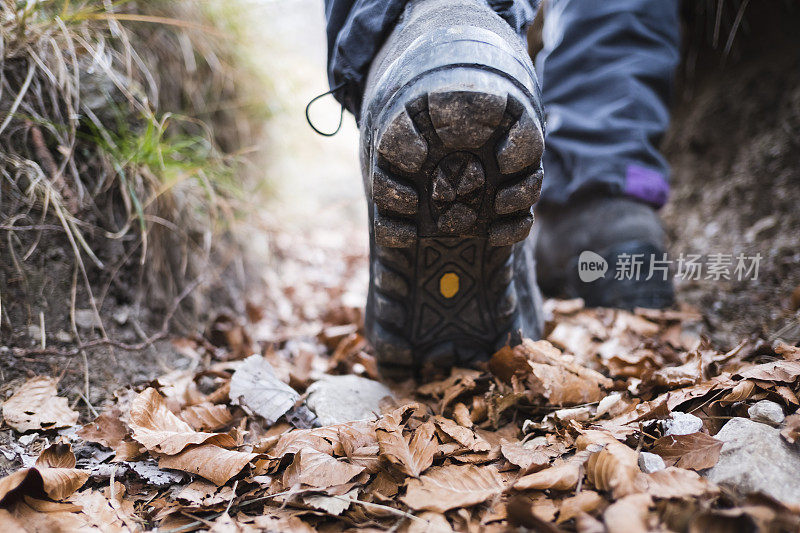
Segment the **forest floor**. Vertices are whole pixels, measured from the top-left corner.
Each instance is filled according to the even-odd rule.
[[[0,530],[210,531],[506,531],[519,526],[538,531],[626,532],[665,531],[795,531],[800,529],[800,485],[794,474],[800,466],[800,357],[797,306],[791,290],[800,283],[793,216],[772,217],[768,200],[748,202],[747,217],[735,218],[737,195],[749,190],[774,158],[793,148],[765,130],[753,138],[751,153],[737,165],[726,151],[711,155],[705,145],[718,126],[721,86],[696,88],[706,105],[679,113],[665,149],[676,166],[675,200],[664,212],[675,252],[737,251],[731,232],[750,233],[744,251],[766,253],[764,282],[758,285],[694,283],[680,286],[682,306],[668,311],[585,309],[580,301],[548,300],[546,339],[498,351],[481,370],[454,369],[448,378],[430,383],[381,383],[363,332],[362,315],[368,277],[366,212],[357,157],[357,131],[350,116],[334,139],[319,138],[301,120],[305,103],[325,89],[323,22],[317,1],[300,0],[288,11],[278,2],[259,3],[254,18],[264,25],[262,48],[280,96],[269,124],[269,153],[263,170],[271,177],[274,195],[250,227],[259,275],[240,312],[221,309],[202,335],[173,338],[148,348],[144,355],[92,350],[87,357],[33,359],[30,347],[8,347],[2,357],[16,360],[14,375],[3,375],[0,446]],[[799,83],[780,95],[788,128],[797,128]],[[328,102],[315,109],[314,117],[324,130],[338,120],[338,107]],[[788,170],[775,173],[783,203],[799,197],[789,187],[797,175]],[[715,188],[698,192],[690,180],[699,159]],[[694,216],[707,211],[718,213],[716,226]],[[758,103],[749,103],[749,116],[759,115]],[[751,77],[761,79],[764,73],[751,65]],[[736,180],[724,181],[733,166]]]

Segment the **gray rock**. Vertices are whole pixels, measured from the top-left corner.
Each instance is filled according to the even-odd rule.
[[[777,403],[767,400],[762,400],[752,405],[748,410],[748,414],[751,420],[775,426],[779,426],[783,421],[785,417],[782,407]]]
[[[98,329],[102,327],[100,320],[92,309],[76,309],[74,316],[75,322],[78,328],[87,330]]]
[[[359,420],[368,420],[377,419],[381,413],[380,406],[381,400],[387,396],[392,397],[392,392],[384,385],[375,381],[352,375],[326,376],[311,385],[307,390],[308,394],[306,404],[310,410],[316,414],[319,424],[325,426]]]
[[[708,479],[715,483],[732,487],[743,494],[758,492],[766,494],[786,504],[793,505],[800,505],[800,478],[797,474],[800,470],[800,448],[788,444],[780,437],[780,430],[745,418],[736,418],[730,419],[715,437],[724,442],[718,463],[705,474]]]
[[[671,413],[672,419],[663,421],[665,435],[687,435],[699,432],[703,428],[703,423],[701,419],[691,414],[680,412],[675,412]]]
[[[641,471],[648,474],[667,468],[664,461],[659,455],[647,452],[641,452],[638,459],[638,464]]]

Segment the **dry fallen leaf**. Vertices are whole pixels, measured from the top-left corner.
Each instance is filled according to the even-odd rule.
[[[76,425],[79,413],[69,408],[68,399],[57,396],[57,380],[49,377],[39,376],[30,379],[17,389],[13,395],[3,403],[2,412],[5,424],[19,432],[23,433],[28,431],[56,429]]]
[[[230,486],[221,487],[203,480],[196,480],[179,490],[175,495],[175,499],[179,500],[195,507],[203,507],[209,509],[221,505],[226,505],[236,495]]]
[[[174,455],[180,452],[190,445],[207,443],[229,448],[236,447],[236,441],[231,435],[198,432],[167,408],[163,397],[154,388],[148,388],[136,397],[131,404],[129,425],[132,431],[133,438],[144,446],[147,450],[167,455]]]
[[[566,461],[559,462],[548,468],[522,477],[514,484],[514,488],[520,490],[528,490],[532,489],[543,490],[549,489],[558,490],[570,490],[574,489],[582,476],[583,465],[590,455],[588,451],[582,451]]]
[[[583,490],[575,496],[565,499],[561,504],[560,510],[557,523],[562,523],[576,517],[582,513],[591,513],[600,508],[605,504],[605,499],[601,497],[598,493],[590,490]]]
[[[786,439],[790,443],[794,444],[800,441],[800,414],[796,413],[786,417],[784,421],[784,426],[781,432],[782,437]]]
[[[115,488],[119,491],[116,498],[111,498],[99,491],[86,490],[74,496],[71,500],[82,508],[82,513],[88,523],[103,532],[132,532],[140,529],[137,521],[133,518],[135,509],[132,502],[127,500],[123,501],[122,496],[124,485],[118,483]]]
[[[386,415],[377,423],[376,432],[381,456],[385,457],[388,461],[397,466],[408,475],[416,477],[432,465],[433,458],[437,450],[438,442],[435,436],[434,423],[429,421],[422,425],[411,435],[403,436],[403,428],[395,417],[391,415]]]
[[[200,476],[219,486],[224,485],[227,481],[240,472],[249,463],[258,457],[258,454],[227,450],[211,443],[188,447],[176,455],[163,455],[159,457],[159,467],[179,470]]]
[[[229,395],[232,403],[236,405],[241,405],[247,412],[256,414],[262,417],[268,425],[272,425],[292,407],[299,398],[299,394],[277,377],[273,368],[265,358],[259,355],[252,355],[245,360],[232,376]]]
[[[81,487],[89,478],[89,472],[73,468],[54,468],[43,466],[19,470],[5,477],[0,480],[0,505],[8,498],[12,499],[17,496],[26,496],[41,497],[46,496],[55,500],[62,500],[67,498]]]
[[[454,531],[447,519],[443,514],[432,512],[425,512],[418,515],[421,521],[414,521],[410,523],[406,533],[451,533]]]
[[[432,468],[430,472],[417,479],[411,479],[407,485],[407,494],[400,499],[412,509],[434,511],[442,513],[455,508],[467,507],[481,503],[501,493],[504,488],[502,478],[494,467],[490,466],[478,467],[471,465],[452,465]]]
[[[604,511],[603,516],[608,533],[648,533],[652,531],[649,522],[649,508],[652,503],[651,497],[646,494],[632,494],[618,500],[613,503]]]
[[[475,452],[488,452],[491,448],[490,444],[476,434],[472,429],[462,426],[451,420],[438,415],[433,418],[436,424],[442,432],[468,450]]]
[[[647,485],[647,493],[656,498],[681,498],[698,497],[719,491],[715,485],[691,470],[673,467],[669,467],[649,474],[642,475]]]
[[[611,492],[614,498],[617,499],[635,492],[640,492],[636,482],[640,470],[638,466],[638,454],[631,448],[617,441],[611,441],[603,449],[593,454],[588,460],[586,464],[587,479],[598,489]]]
[[[699,470],[713,467],[718,461],[723,442],[703,433],[695,433],[686,435],[670,435],[662,437],[655,441],[654,445],[650,451],[659,455],[666,461],[680,468]]]
[[[77,433],[78,436],[86,441],[98,443],[108,448],[114,449],[121,443],[128,433],[128,429],[121,419],[122,413],[115,408],[110,411],[102,413],[92,422],[82,427]]]
[[[794,361],[778,360],[743,369],[735,373],[745,379],[751,379],[767,381],[774,381],[792,383],[800,376],[800,361]]]
[[[570,406],[599,401],[606,396],[604,389],[610,388],[613,382],[598,372],[577,364],[572,356],[564,354],[547,341],[532,341],[526,338],[522,344],[514,348],[527,357],[531,370],[530,375],[527,379],[530,389],[536,394],[548,400],[551,405]]]
[[[192,428],[198,431],[216,431],[224,428],[230,424],[233,419],[231,412],[225,405],[219,405],[208,402],[203,402],[199,404],[190,406],[184,409],[180,413],[180,418],[187,422]]]
[[[302,497],[303,503],[315,509],[321,510],[332,516],[336,516],[340,515],[351,506],[351,500],[356,500],[358,495],[359,490],[357,487],[340,496],[330,496],[322,494],[314,494]]]
[[[752,395],[755,389],[755,382],[747,380],[743,380],[736,384],[730,392],[720,398],[719,401],[722,404],[729,403],[733,403],[746,400]]]
[[[505,442],[501,444],[501,453],[509,462],[519,467],[522,473],[525,474],[541,470],[548,465],[551,455],[538,447],[532,448],[528,448],[520,442]]]
[[[292,463],[287,467],[283,477],[284,486],[291,487],[300,484],[318,488],[326,488],[346,483],[354,477],[364,471],[364,467],[351,464],[340,460],[311,448],[304,448],[296,454]]]

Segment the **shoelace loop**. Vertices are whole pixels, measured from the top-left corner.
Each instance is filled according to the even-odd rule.
[[[324,132],[318,129],[312,122],[310,118],[310,107],[318,100],[328,95],[331,95],[340,90],[345,86],[344,81],[331,89],[330,90],[315,97],[307,104],[305,111],[306,119],[310,127],[319,135],[327,137],[331,137],[337,134],[340,130],[342,126],[345,107],[342,103],[338,126],[333,132]]]

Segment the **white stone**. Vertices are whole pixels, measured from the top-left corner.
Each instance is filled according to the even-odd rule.
[[[672,419],[663,421],[665,435],[686,435],[696,433],[701,431],[703,427],[703,423],[701,419],[694,415],[676,411],[671,414]]]
[[[800,470],[800,448],[788,444],[781,438],[779,429],[744,418],[737,417],[728,421],[715,437],[724,442],[718,463],[705,474],[710,481],[733,488],[742,494],[763,493],[776,499],[787,505],[800,505],[800,478],[797,474]]]
[[[781,425],[785,417],[782,407],[777,403],[767,400],[762,400],[752,405],[748,410],[748,414],[751,420],[775,426]]]
[[[641,452],[638,459],[638,464],[641,471],[648,474],[667,468],[664,461],[659,455],[648,452]]]

